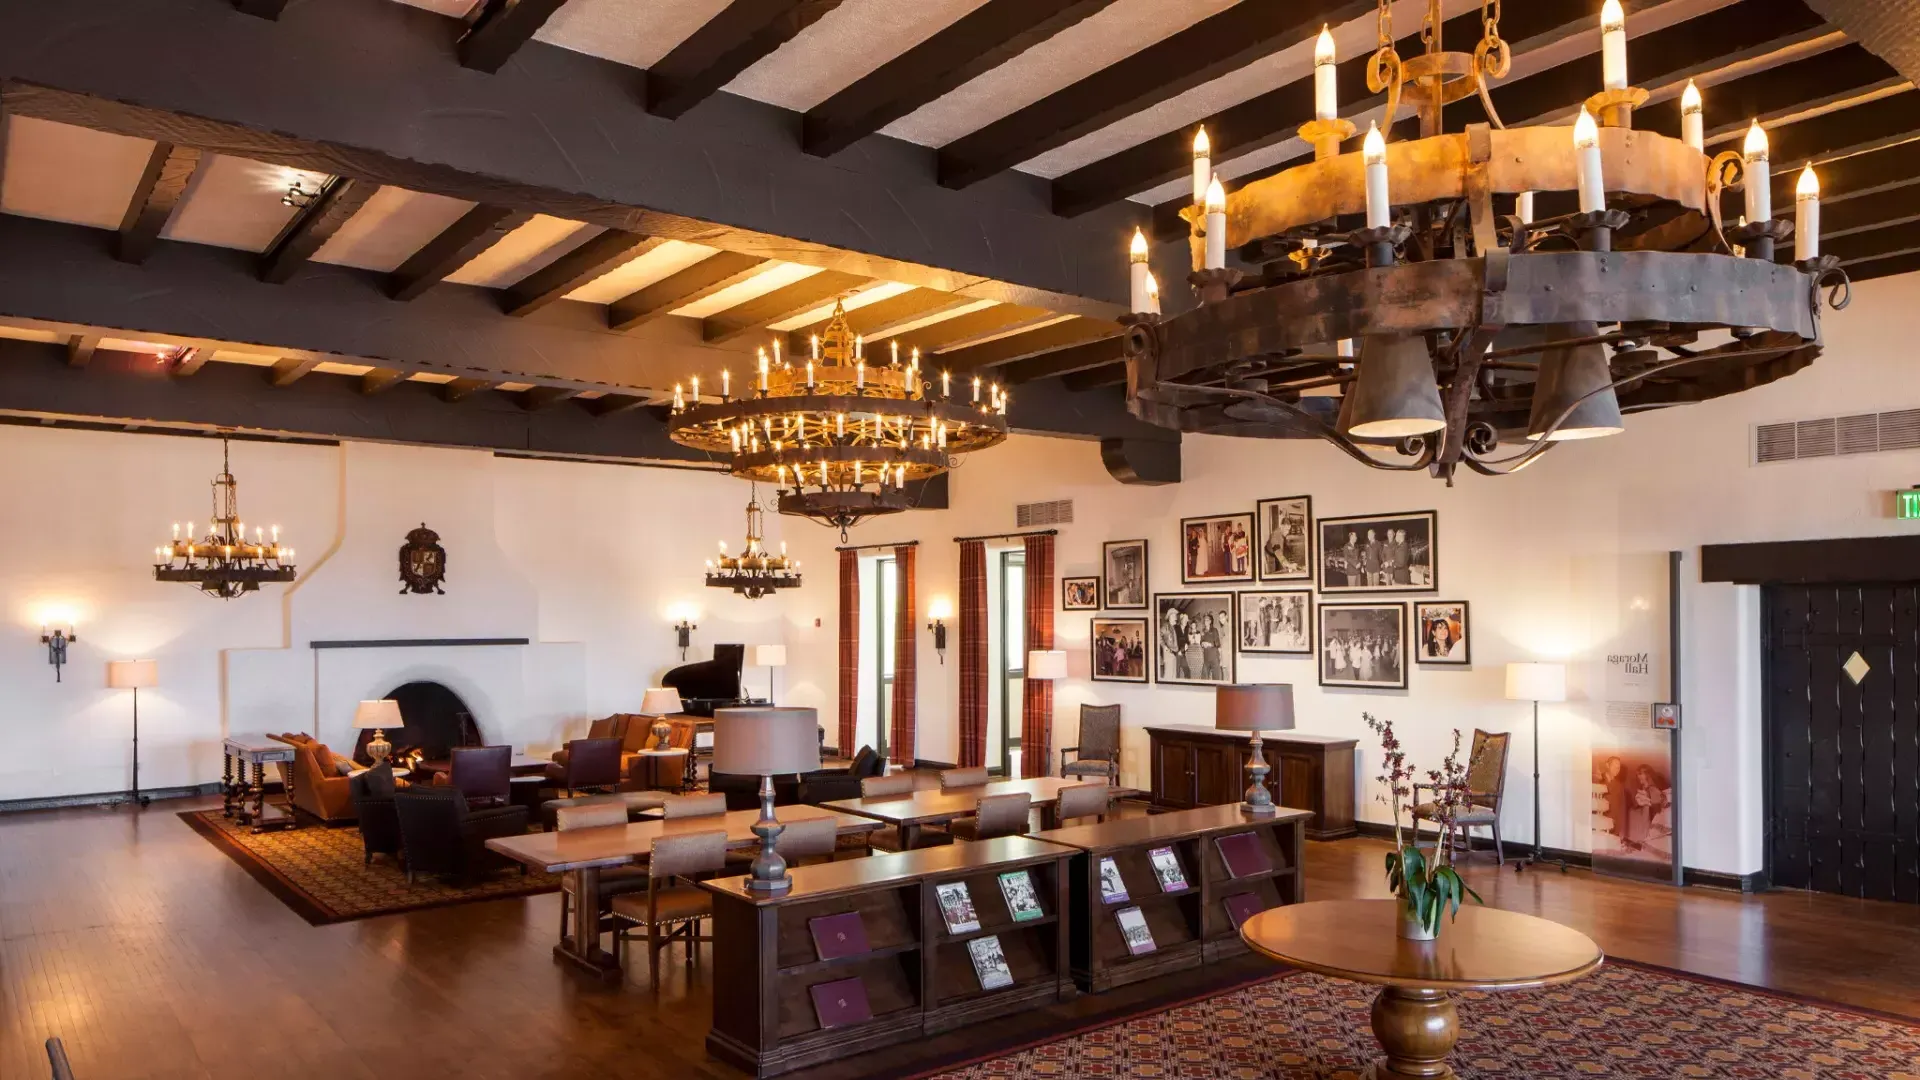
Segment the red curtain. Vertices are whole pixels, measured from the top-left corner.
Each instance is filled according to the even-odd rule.
[[[897,606],[895,629],[895,672],[892,692],[889,755],[895,765],[912,766],[916,759],[917,642],[916,587],[916,545],[908,544],[895,548],[895,563]]]
[[[855,744],[858,703],[860,592],[857,551],[845,550],[840,552],[838,662],[838,747],[843,756],[851,757],[857,749]]]
[[[1054,535],[1032,535],[1025,538],[1025,640],[1028,651],[1052,650],[1053,645],[1054,583]],[[1050,680],[1024,679],[1022,723],[1022,777],[1046,777],[1050,773],[1053,688]]]
[[[982,541],[967,541],[960,544],[959,646],[958,764],[962,767],[977,767],[985,764],[986,730],[988,702],[987,591],[985,548]]]

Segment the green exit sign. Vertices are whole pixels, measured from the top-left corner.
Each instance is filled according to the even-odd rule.
[[[1896,500],[1896,517],[1900,519],[1920,519],[1920,488],[1915,488],[1895,492]]]

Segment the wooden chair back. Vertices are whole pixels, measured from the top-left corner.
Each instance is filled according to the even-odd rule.
[[[1087,783],[1060,788],[1057,798],[1057,818],[1060,826],[1075,818],[1094,816],[1104,819],[1109,809],[1109,787],[1103,783]]]
[[[1032,802],[1032,796],[1024,791],[1009,794],[989,795],[981,798],[975,815],[978,823],[975,839],[980,840],[1024,834],[1028,828]]]
[[[1080,727],[1078,737],[1079,755],[1082,759],[1117,761],[1120,747],[1121,705],[1096,705],[1082,704],[1080,714]]]
[[[628,822],[627,808],[623,802],[609,801],[557,808],[555,812],[555,831],[567,831],[571,829],[624,825]]]
[[[942,791],[960,788],[983,786],[989,782],[989,774],[986,767],[974,767],[943,770],[938,774]]]
[[[650,884],[673,877],[689,877],[724,869],[728,835],[724,829],[658,837],[652,844],[648,864]]]
[[[909,795],[915,790],[916,784],[912,774],[903,772],[890,775],[869,777],[862,779],[861,784],[862,797],[869,798],[904,795]]]
[[[790,860],[807,857],[834,855],[837,848],[838,824],[833,818],[821,817],[785,823],[781,832],[775,839],[775,851]]]
[[[1503,792],[1511,735],[1507,732],[1494,733],[1476,729],[1472,738],[1470,766],[1467,779],[1471,803],[1498,811]]]
[[[707,793],[703,794],[666,796],[663,801],[663,818],[676,819],[726,814],[727,810],[725,793]]]

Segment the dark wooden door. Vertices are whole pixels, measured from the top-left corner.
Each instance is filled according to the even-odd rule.
[[[1768,585],[1763,590],[1765,640],[1768,868],[1774,885],[1869,898],[1920,902],[1920,586],[1904,585]]]
[[[1199,805],[1215,805],[1243,801],[1247,781],[1243,769],[1245,757],[1238,745],[1213,745],[1201,746],[1195,750],[1196,796]]]
[[[1283,753],[1271,756],[1275,766],[1268,779],[1275,802],[1291,808],[1319,811],[1319,762],[1316,758],[1301,754]]]
[[[1190,743],[1155,738],[1153,767],[1156,802],[1172,809],[1188,809],[1196,806],[1195,746]]]

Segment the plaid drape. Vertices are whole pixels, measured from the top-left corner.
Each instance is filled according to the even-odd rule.
[[[896,599],[894,680],[892,690],[889,754],[891,763],[910,767],[916,760],[917,643],[916,586],[917,546],[909,544],[895,548]]]
[[[962,767],[977,767],[985,764],[986,728],[988,703],[987,592],[985,549],[982,541],[967,541],[960,544],[959,646],[958,764]]]
[[[1025,640],[1028,651],[1052,650],[1053,646],[1054,582],[1054,535],[1030,535],[1025,538]],[[1022,777],[1046,777],[1050,771],[1053,688],[1051,681],[1030,678],[1023,680],[1022,745]]]
[[[857,551],[840,551],[838,654],[838,744],[841,755],[851,757],[857,749],[855,743],[858,705],[860,588]]]

